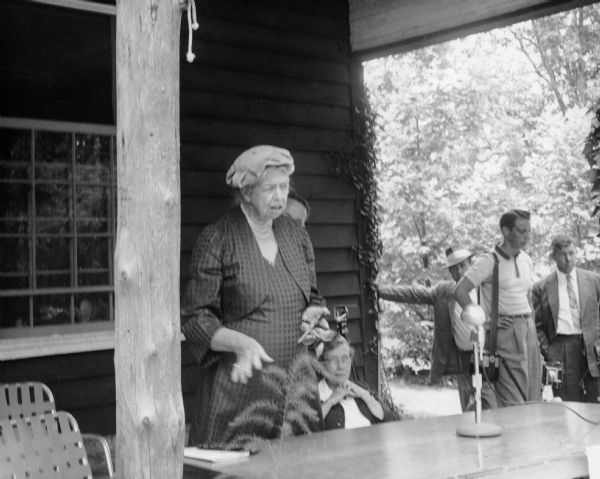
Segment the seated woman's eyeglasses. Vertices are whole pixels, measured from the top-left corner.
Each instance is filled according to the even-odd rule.
[[[350,363],[352,358],[348,355],[344,355],[342,356],[328,356],[325,360],[325,361],[329,366],[333,366],[346,365]]]

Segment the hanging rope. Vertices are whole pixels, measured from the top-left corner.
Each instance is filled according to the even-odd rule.
[[[187,5],[188,31],[188,49],[186,54],[186,58],[189,63],[193,62],[195,58],[194,52],[192,52],[193,32],[199,28],[199,24],[197,22],[196,8],[195,4],[195,0],[188,0]]]

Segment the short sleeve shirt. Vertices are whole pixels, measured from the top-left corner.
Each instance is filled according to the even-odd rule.
[[[508,257],[503,252],[495,251],[499,261],[499,288],[498,311],[500,315],[531,314],[531,307],[529,301],[529,291],[533,282],[532,272],[533,268],[530,256],[522,250],[516,256]],[[487,253],[476,259],[465,275],[475,287],[480,286],[482,305],[488,316],[491,310],[492,282],[494,259],[491,253]]]
[[[453,336],[455,343],[460,350],[467,351],[472,350],[473,346],[471,339],[472,332],[474,331],[474,327],[468,324],[461,319],[462,308],[459,303],[455,301],[451,317],[451,321],[453,332]],[[471,290],[469,293],[472,301],[476,302],[476,290]]]

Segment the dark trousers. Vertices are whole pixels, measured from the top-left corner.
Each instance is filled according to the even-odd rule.
[[[598,380],[590,375],[585,354],[585,347],[582,334],[568,335],[563,335],[559,334],[552,341],[549,346],[548,357],[553,361],[560,361],[563,369],[561,384],[553,384],[553,393],[564,401],[591,402],[598,402]]]

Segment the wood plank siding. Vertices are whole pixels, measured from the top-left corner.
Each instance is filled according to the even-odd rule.
[[[404,52],[467,35],[579,7],[596,2],[597,0],[424,0],[349,0],[351,40],[351,47],[354,55],[363,60],[370,59],[380,56]]]
[[[311,205],[312,211],[307,228],[314,245],[319,288],[330,306],[349,305],[350,339],[356,350],[356,367],[358,375],[376,387],[376,361],[368,368],[374,372],[368,375],[362,352],[370,338],[363,340],[361,278],[356,250],[358,243],[356,192],[346,182],[332,175],[331,152],[345,151],[351,144],[353,91],[349,44],[347,2],[340,0],[317,2],[212,0],[197,2],[199,28],[194,35],[195,63],[181,65],[181,108],[182,222],[181,265],[182,285],[186,283],[190,258],[196,237],[205,225],[217,219],[230,208],[231,192],[224,181],[226,171],[237,155],[254,144],[274,144],[290,150],[297,164],[292,183]],[[184,368],[184,385],[194,381],[193,365]]]
[[[353,82],[363,80],[352,70],[348,24],[348,6],[345,0],[316,1],[264,0],[196,0],[199,28],[194,34],[193,50],[197,58],[191,65],[185,61],[188,34],[186,16],[182,16],[181,39],[181,189],[182,193],[181,292],[185,291],[191,254],[196,238],[203,228],[229,210],[232,193],[225,184],[225,173],[237,155],[255,144],[274,144],[291,150],[297,164],[292,184],[311,203],[312,211],[307,227],[314,245],[319,286],[330,307],[349,305],[350,339],[356,349],[355,364],[358,375],[367,379],[372,387],[377,386],[376,357],[362,355],[370,339],[362,334],[373,329],[362,324],[365,303],[361,297],[361,274],[356,251],[359,240],[356,197],[352,187],[332,174],[332,152],[347,151],[351,142],[353,127]],[[107,434],[115,432],[115,388],[113,350],[4,361],[0,361],[0,382],[43,380],[53,390],[58,408],[70,411],[77,419],[83,431]],[[182,374],[184,405],[189,412],[198,376],[198,369],[184,343],[182,358]]]

